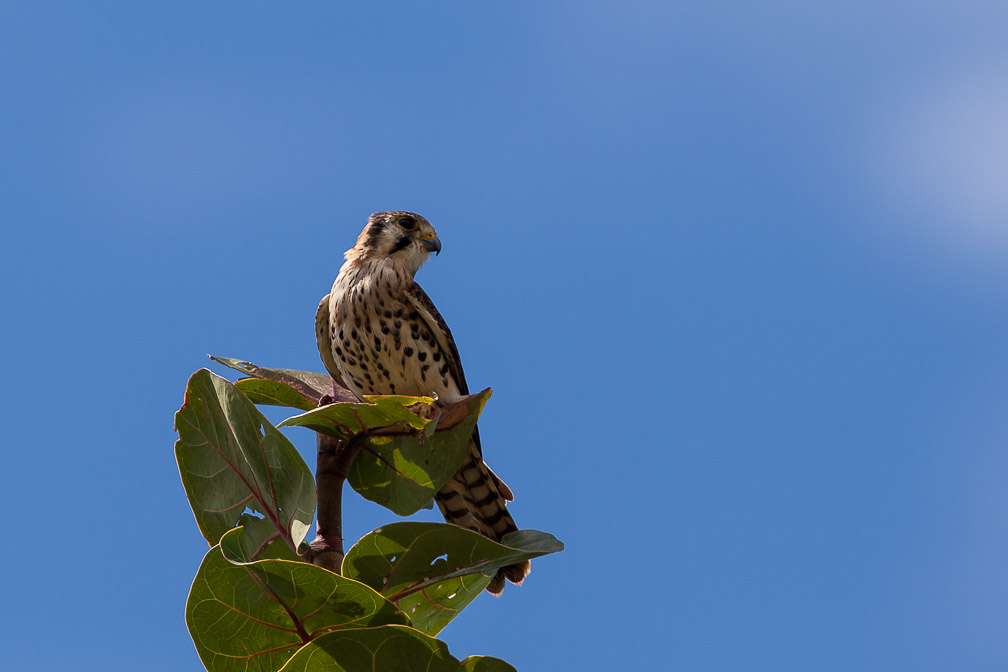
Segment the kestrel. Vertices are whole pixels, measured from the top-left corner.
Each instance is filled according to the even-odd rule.
[[[454,402],[469,393],[457,348],[448,326],[427,295],[413,277],[432,252],[439,254],[442,245],[432,225],[420,215],[400,211],[373,213],[354,246],[345,253],[345,261],[328,295],[321,300],[315,320],[319,353],[332,377],[358,395],[393,395],[436,396],[441,402]],[[472,434],[467,457],[456,474],[434,496],[445,520],[495,540],[517,528],[505,505],[514,498],[510,490],[483,462],[478,429]],[[519,584],[531,569],[528,561],[500,568],[486,590],[499,596],[507,580]]]

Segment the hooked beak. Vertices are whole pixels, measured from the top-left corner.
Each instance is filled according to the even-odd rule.
[[[437,236],[433,236],[433,237],[425,239],[422,242],[423,245],[428,252],[434,252],[436,256],[440,253],[441,249],[442,249],[441,242]]]

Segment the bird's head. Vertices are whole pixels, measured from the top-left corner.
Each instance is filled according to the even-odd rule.
[[[435,230],[428,220],[417,214],[403,211],[376,212],[369,217],[368,223],[360,235],[354,247],[347,251],[345,256],[349,260],[361,260],[391,258],[400,261],[413,273],[427,260],[430,252],[439,253],[441,249],[441,243]]]

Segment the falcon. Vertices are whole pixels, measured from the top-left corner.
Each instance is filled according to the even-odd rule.
[[[320,302],[316,316],[316,333],[320,356],[331,376],[357,395],[396,395],[435,396],[442,402],[451,403],[469,394],[456,344],[447,325],[429,297],[413,278],[432,251],[437,256],[442,245],[433,226],[423,217],[411,212],[396,211],[373,213],[354,246],[345,253],[345,261],[329,293]],[[511,491],[484,463],[477,428],[470,439],[467,456],[456,474],[436,493],[435,499],[446,521],[474,531],[496,541],[517,528],[505,505],[514,498]],[[487,587],[488,592],[500,596],[506,579],[519,585],[531,569],[528,561],[500,568]]]

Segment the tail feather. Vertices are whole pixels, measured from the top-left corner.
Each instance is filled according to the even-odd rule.
[[[446,521],[474,531],[495,541],[500,541],[504,535],[518,529],[506,507],[506,500],[513,498],[509,489],[485,464],[480,457],[475,444],[471,442],[466,460],[453,477],[440,489],[435,498]],[[530,563],[525,561],[500,568],[485,590],[495,595],[500,595],[505,585],[505,579],[519,585],[530,570]]]

